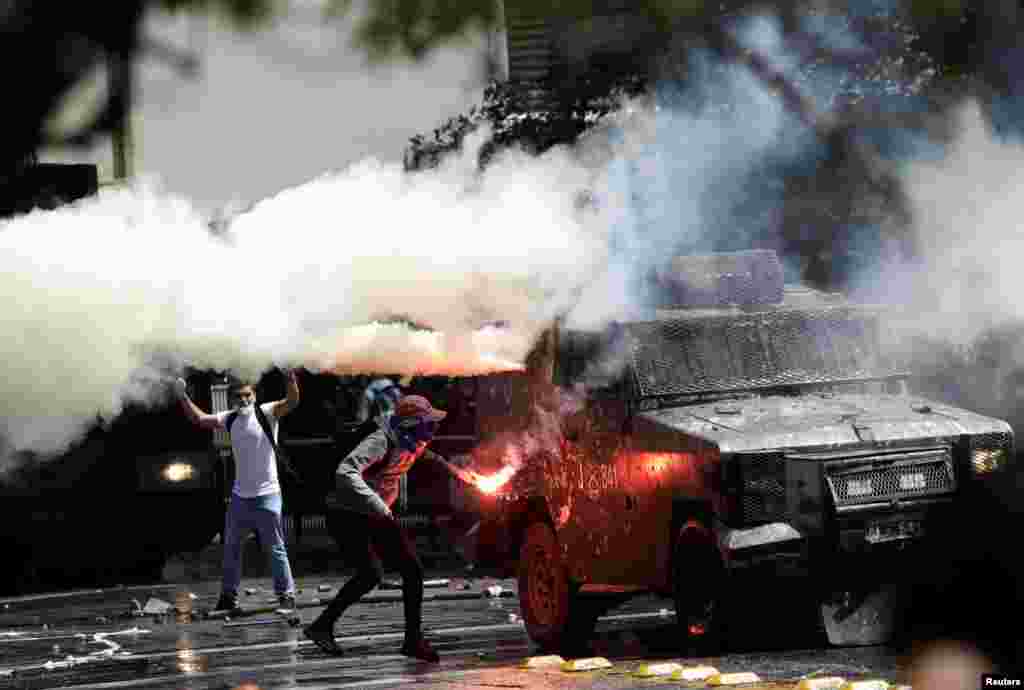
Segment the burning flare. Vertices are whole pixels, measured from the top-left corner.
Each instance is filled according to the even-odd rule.
[[[509,481],[517,471],[516,467],[509,465],[504,467],[496,473],[489,476],[483,476],[473,472],[474,477],[473,484],[483,492],[489,494],[495,493]]]

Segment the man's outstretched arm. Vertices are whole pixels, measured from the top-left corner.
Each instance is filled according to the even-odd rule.
[[[188,396],[186,383],[183,378],[178,378],[175,383],[175,390],[181,406],[185,414],[192,422],[205,429],[215,430],[223,428],[221,421],[216,415],[206,413],[197,406]]]
[[[300,394],[297,376],[295,369],[290,369],[287,373],[287,387],[286,398],[271,403],[271,412],[275,418],[279,419],[286,415],[298,406],[300,399]]]

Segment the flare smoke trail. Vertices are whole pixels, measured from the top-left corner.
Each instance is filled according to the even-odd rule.
[[[129,400],[151,402],[165,393],[153,383],[185,364],[254,374],[274,364],[301,365],[320,370],[439,374],[483,373],[517,367],[543,324],[567,305],[572,292],[602,256],[602,240],[576,209],[576,195],[587,183],[584,172],[560,151],[533,160],[513,153],[478,177],[467,162],[476,154],[472,150],[431,174],[409,175],[396,166],[370,161],[322,177],[261,202],[230,225],[225,239],[214,237],[190,204],[147,187],[101,192],[99,197],[51,212],[35,212],[0,225],[0,288],[7,297],[0,347],[0,376],[6,384],[0,407],[0,432],[14,448],[57,452],[101,415],[110,418]],[[374,320],[399,316],[434,332]],[[499,319],[509,326],[480,328]]]

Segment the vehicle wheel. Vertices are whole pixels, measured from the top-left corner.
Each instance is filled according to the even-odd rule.
[[[555,533],[549,525],[536,521],[528,527],[524,535],[519,561],[518,584],[520,605],[527,633],[537,644],[546,649],[558,648],[567,642],[570,625],[570,591],[568,578]]]
[[[726,610],[729,575],[715,547],[707,544],[699,545],[689,543],[678,545],[675,553],[674,594],[676,613],[682,645],[688,651],[698,650],[703,654],[713,654],[721,651],[726,641]]]

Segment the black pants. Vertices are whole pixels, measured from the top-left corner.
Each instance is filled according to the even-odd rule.
[[[421,634],[423,587],[423,569],[409,536],[396,520],[380,517],[374,517],[346,510],[329,510],[327,514],[327,529],[341,550],[346,564],[356,568],[356,574],[342,588],[314,623],[318,627],[331,628],[346,609],[381,583],[385,564],[399,571],[403,582],[403,600],[407,639],[417,637]]]

